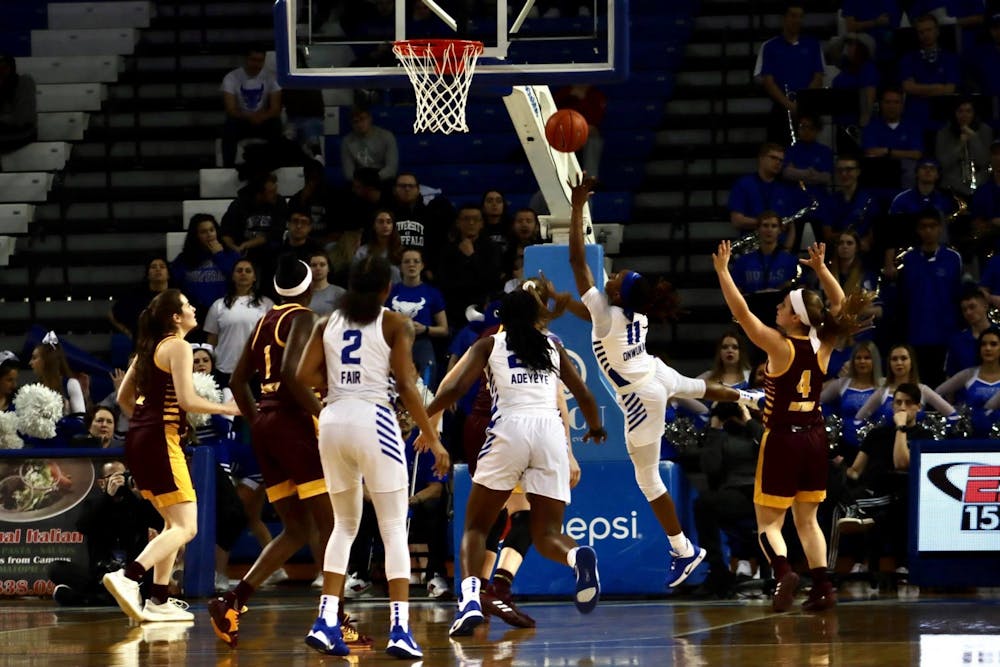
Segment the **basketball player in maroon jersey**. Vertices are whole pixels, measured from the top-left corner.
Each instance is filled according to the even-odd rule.
[[[826,307],[818,293],[800,288],[789,293],[777,307],[777,329],[766,326],[752,314],[729,273],[730,241],[722,241],[712,258],[727,305],[752,342],[768,354],[763,419],[765,430],[760,449],[755,480],[754,501],[760,544],[773,569],[777,585],[772,603],[774,611],[783,612],[791,607],[800,577],[791,569],[781,532],[787,510],[792,508],[794,522],[808,562],[813,586],[802,608],[807,611],[821,611],[835,605],[836,598],[827,574],[826,541],[817,521],[818,504],[826,497],[828,448],[819,398],[830,355],[837,341],[858,330],[858,314],[871,297],[863,292],[847,299],[838,282],[824,263],[825,243],[812,244],[808,259],[799,261],[815,270],[830,305]]]
[[[313,390],[296,381],[294,377],[302,351],[317,317],[307,306],[311,298],[311,272],[309,266],[289,253],[279,259],[273,286],[281,301],[262,317],[248,342],[231,378],[234,398],[251,425],[252,446],[261,470],[268,498],[282,521],[283,531],[267,545],[235,589],[211,600],[208,605],[214,631],[227,645],[236,646],[239,636],[239,616],[253,592],[309,540],[312,520],[318,530],[321,544],[326,544],[334,523],[332,507],[327,493],[318,451],[316,418],[322,406]],[[259,403],[255,403],[249,384],[254,374],[261,380],[261,397]],[[356,630],[342,619],[346,642],[359,642]]]

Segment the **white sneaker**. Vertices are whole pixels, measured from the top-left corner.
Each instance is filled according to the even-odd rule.
[[[283,568],[279,568],[272,573],[263,583],[262,586],[270,586],[282,583],[289,579],[287,572]]]
[[[440,576],[434,576],[427,584],[428,596],[435,599],[443,597],[450,593],[450,588],[446,579]]]
[[[150,622],[193,621],[195,616],[187,610],[189,607],[188,603],[173,597],[169,597],[166,602],[159,604],[154,603],[151,599],[147,599],[143,611],[143,621]]]
[[[138,583],[125,576],[124,568],[117,571],[105,574],[102,580],[103,584],[129,618],[140,623],[144,620],[141,596]]]
[[[737,576],[742,575],[753,578],[753,572],[749,560],[739,560],[737,563],[737,567],[735,573]]]
[[[372,584],[369,582],[357,577],[356,573],[349,573],[345,583],[344,594],[345,598],[353,598],[360,597],[370,589]]]

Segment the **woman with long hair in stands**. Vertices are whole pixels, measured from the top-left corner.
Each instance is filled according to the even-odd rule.
[[[921,405],[932,408],[940,414],[946,416],[954,415],[955,407],[928,385],[921,383],[914,349],[909,344],[898,344],[890,347],[885,377],[876,390],[858,410],[855,418],[861,421],[869,421],[877,425],[883,423],[891,423],[893,418],[893,398],[896,388],[902,383],[912,383],[921,389]],[[922,412],[917,419],[922,419]]]
[[[63,347],[54,331],[49,331],[43,338],[41,343],[35,346],[28,365],[43,385],[60,394],[64,400],[64,410],[67,415],[75,415],[82,418],[86,412],[86,401],[81,384],[71,371]]]
[[[178,289],[168,289],[153,299],[140,316],[135,358],[126,373],[117,395],[119,405],[131,418],[125,444],[125,461],[142,496],[150,501],[164,520],[164,528],[137,557],[122,569],[105,575],[103,583],[126,614],[136,622],[194,620],[185,603],[168,596],[168,586],[178,550],[192,539],[197,531],[196,497],[181,444],[187,430],[186,412],[232,415],[240,414],[234,403],[219,404],[200,397],[194,391],[192,349],[184,338],[197,324],[194,307]],[[143,606],[138,584],[149,569],[154,570],[150,597]]]

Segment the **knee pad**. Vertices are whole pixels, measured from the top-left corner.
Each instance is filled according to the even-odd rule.
[[[635,476],[637,484],[647,501],[652,501],[667,493],[667,489],[659,473],[659,463],[657,460],[655,463],[641,466],[635,465]]]
[[[504,547],[513,549],[519,553],[523,559],[532,543],[530,525],[530,510],[515,512],[510,518],[511,527],[504,541]]]
[[[486,550],[493,553],[497,552],[501,538],[507,527],[508,514],[506,509],[502,509],[486,538]]]

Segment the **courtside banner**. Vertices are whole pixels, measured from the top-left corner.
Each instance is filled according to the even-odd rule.
[[[920,456],[918,513],[919,529],[918,550],[922,552],[1000,552],[1000,451],[964,452],[925,452]]]
[[[577,460],[628,460],[624,439],[624,420],[613,390],[609,386],[596,361],[591,342],[591,325],[568,312],[550,324],[550,330],[560,338],[569,357],[596,400],[608,437],[605,443],[597,446],[582,442],[588,430],[586,422],[571,394],[566,392],[570,415],[573,450]],[[540,271],[554,284],[557,291],[570,293],[576,301],[580,299],[569,263],[568,246],[544,244],[529,246],[525,249],[524,277],[529,278],[538,276]],[[599,288],[603,289],[605,273],[602,246],[591,244],[586,246],[587,263]]]
[[[82,502],[92,490],[95,480],[94,464],[88,459],[21,459],[7,458],[0,460],[0,596],[50,595],[53,587],[48,574],[49,563],[59,560],[71,561],[87,567],[88,559],[85,537],[77,528],[83,507]]]
[[[668,540],[635,482],[632,464],[627,458],[621,461],[580,461],[582,472],[580,483],[573,489],[571,503],[566,509],[562,531],[582,545],[592,546],[597,553],[602,591],[608,594],[657,594],[666,592],[665,581],[670,561]],[[521,595],[570,596],[574,589],[573,569],[543,558],[532,548],[515,578],[514,593]],[[454,475],[454,543],[460,546],[471,482],[466,465],[456,465]],[[660,473],[677,506],[680,517],[688,516],[689,495],[685,479],[679,467],[670,462],[660,462]],[[455,590],[459,589],[461,573],[457,566]]]

